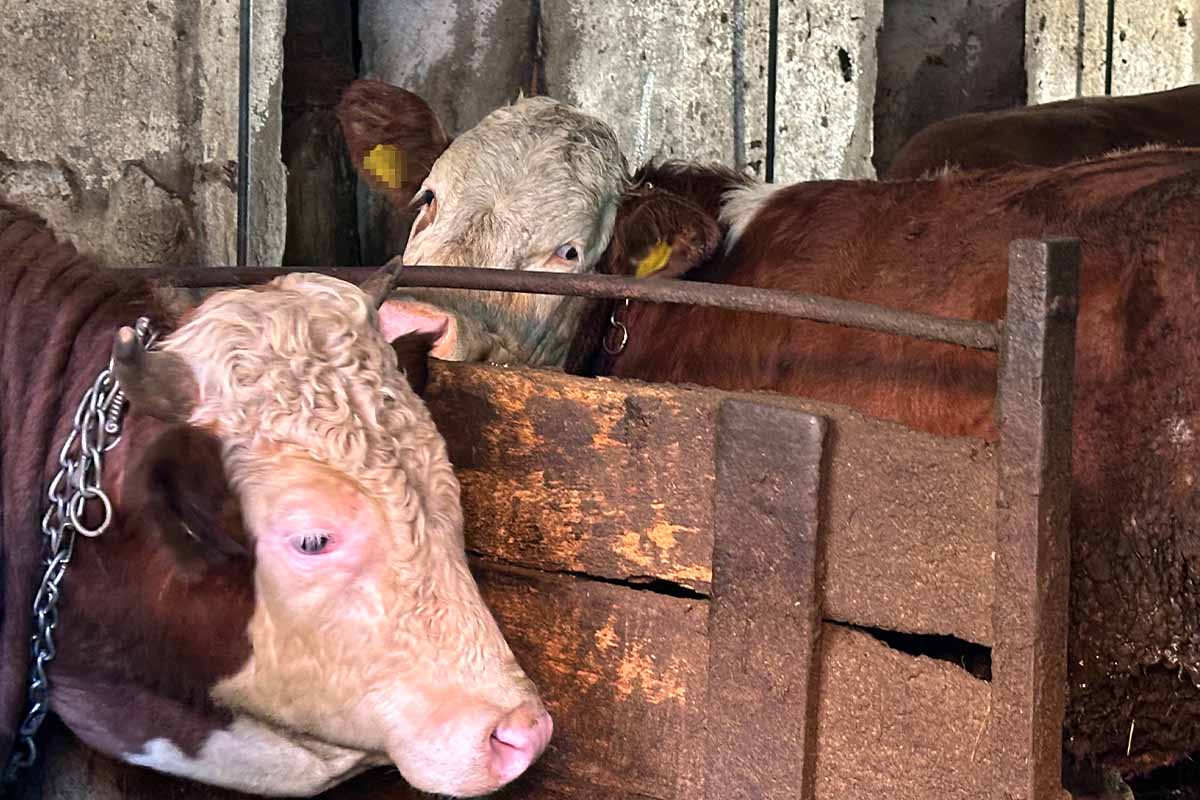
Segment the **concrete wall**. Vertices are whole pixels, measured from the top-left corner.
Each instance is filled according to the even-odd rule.
[[[62,232],[112,265],[232,264],[236,259],[236,194],[238,51],[238,0],[76,0],[70,3],[30,3],[20,0],[0,1],[0,192],[39,211]],[[283,169],[279,160],[281,40],[285,14],[282,0],[255,0],[252,116],[253,158],[252,167],[251,263],[278,263],[282,255],[284,226]]]
[[[1026,57],[1029,103],[1041,103],[1076,97],[1106,94],[1125,95],[1169,89],[1195,82],[1200,74],[1200,46],[1195,28],[1200,16],[1200,0],[1115,0],[1112,27],[1108,19],[1108,0],[1026,0]],[[1107,53],[1111,32],[1112,53],[1111,71]]]
[[[882,18],[883,0],[811,0],[779,4],[774,126],[769,124],[770,0],[657,0],[634,3],[600,3],[582,0],[361,0],[359,33],[362,43],[362,74],[414,90],[429,100],[452,132],[465,131],[495,107],[514,100],[519,90],[553,96],[602,117],[614,127],[632,167],[656,156],[719,161],[780,182],[820,177],[873,177],[871,100],[875,94],[875,35]],[[366,263],[380,263],[403,246],[403,230],[391,231],[378,199],[360,188],[359,224]]]

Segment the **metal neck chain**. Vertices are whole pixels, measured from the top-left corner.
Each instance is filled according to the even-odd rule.
[[[81,400],[74,418],[74,425],[59,453],[59,470],[50,483],[48,493],[49,504],[42,521],[44,571],[33,607],[35,633],[32,637],[32,663],[28,688],[28,708],[3,777],[5,783],[14,781],[19,771],[32,765],[38,756],[34,738],[49,710],[49,684],[45,667],[56,655],[53,633],[58,623],[58,605],[63,577],[72,555],[76,536],[98,537],[110,526],[113,514],[112,504],[102,488],[104,455],[119,444],[126,402],[110,360]],[[135,332],[142,346],[149,350],[157,338],[145,316],[137,320]],[[103,515],[95,528],[89,528],[85,521],[89,502],[99,502]]]

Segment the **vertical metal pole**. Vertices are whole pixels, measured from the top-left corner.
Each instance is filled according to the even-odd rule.
[[[992,707],[990,725],[992,744],[992,797],[998,800],[1050,800],[1065,797],[1061,784],[1062,725],[1066,699],[1068,602],[1070,559],[1068,530],[1072,471],[1072,386],[1078,294],[1079,244],[1073,240],[1019,241],[1010,247],[1008,306],[999,377],[999,497],[994,575]]]
[[[251,64],[251,0],[240,0],[239,36],[240,40],[239,72],[238,150],[237,207],[237,264],[240,268],[248,264],[248,221],[249,175],[249,104]]]

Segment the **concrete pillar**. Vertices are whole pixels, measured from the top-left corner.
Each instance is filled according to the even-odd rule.
[[[1107,50],[1110,37],[1107,0],[1026,0],[1026,66],[1029,103],[1034,104],[1077,97],[1105,95],[1107,76],[1113,95],[1128,95],[1173,88],[1195,82],[1200,55],[1195,26],[1200,10],[1199,0],[1119,0],[1115,2],[1111,35],[1113,60],[1111,73],[1108,77]]]
[[[238,0],[85,0],[67,5],[0,0],[0,192],[39,211],[60,231],[111,264],[198,265],[235,262],[238,53]],[[278,264],[283,244],[283,174],[279,159],[279,101],[283,0],[256,0],[254,96],[252,105],[254,214],[251,219],[253,260]]]
[[[1107,0],[1026,0],[1026,63],[1028,104],[1037,104],[1082,96],[1103,95],[1105,86]]]
[[[663,0],[613,5],[581,0],[541,0],[545,93],[602,117],[614,127],[632,168],[655,156],[717,161],[761,175],[765,170],[769,3],[765,0]]]
[[[1200,42],[1197,37],[1196,24],[1200,17],[1200,1],[1188,0],[1117,0],[1114,15],[1112,95],[1125,95],[1166,90],[1196,82]]]
[[[781,0],[779,7],[774,180],[778,182],[841,178],[875,178],[871,157],[873,145],[873,115],[877,74],[876,39],[883,15],[883,0]]]
[[[492,110],[517,98],[519,90],[529,94],[535,77],[536,19],[537,2],[527,0],[360,0],[358,33],[362,49],[361,77],[381,80],[415,92],[428,101],[452,136],[470,128]],[[384,197],[370,193],[361,181],[358,190],[359,229],[364,264],[380,264],[403,250],[411,217],[393,214]]]

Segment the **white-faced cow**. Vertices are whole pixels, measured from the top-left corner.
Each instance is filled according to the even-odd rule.
[[[3,645],[0,678],[0,756],[8,756],[26,703],[33,596],[39,581],[43,499],[82,397],[113,353],[117,375],[130,401],[119,445],[105,456],[101,486],[111,500],[114,522],[101,537],[78,541],[67,571],[50,674],[52,710],[89,746],[123,761],[225,787],[268,795],[311,795],[374,765],[394,765],[412,785],[427,792],[464,797],[490,793],[518,776],[542,753],[553,723],[481,597],[466,563],[458,483],[425,405],[407,384],[390,339],[410,364],[420,368],[426,349],[380,326],[373,296],[358,287],[320,275],[292,274],[259,288],[222,291],[179,315],[134,273],[100,270],[28,211],[0,200],[0,541],[3,545]],[[144,349],[127,326],[143,315],[160,335],[159,346]],[[96,525],[100,504],[92,503],[84,524]]]
[[[1200,750],[1200,496],[1200,340],[1200,150],[1145,151],[1064,166],[944,176],[930,181],[888,182],[826,181],[783,186],[757,184],[722,168],[683,164],[651,165],[628,177],[611,130],[597,119],[546,99],[529,99],[501,109],[452,143],[419,97],[381,83],[359,82],[348,88],[339,110],[352,154],[366,180],[421,209],[404,254],[405,263],[647,274],[808,292],[963,319],[996,320],[1005,314],[1008,246],[1013,239],[1064,234],[1082,240],[1081,302],[1076,362],[1069,744],[1074,753],[1136,773]],[[764,315],[634,302],[624,311],[629,343],[613,358],[597,347],[608,316],[580,301],[456,291],[407,292],[387,312],[394,325],[437,334],[436,356],[581,368],[642,380],[696,383],[736,390],[770,390],[835,402],[934,433],[994,438],[995,355],[934,343]],[[387,180],[370,160],[381,144],[406,155],[403,180]],[[1129,741],[1131,714],[1138,734]]]

